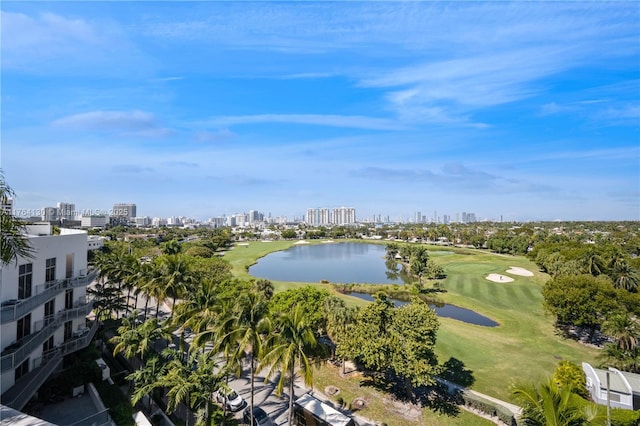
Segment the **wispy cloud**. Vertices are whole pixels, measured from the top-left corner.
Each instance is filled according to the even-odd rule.
[[[199,164],[195,162],[182,161],[178,161],[176,160],[174,161],[166,161],[161,164],[164,166],[171,167],[192,168],[198,168]]]
[[[352,171],[350,176],[371,180],[386,181],[415,184],[417,182],[431,184],[440,189],[455,189],[459,191],[472,191],[476,193],[488,193],[492,192],[509,193],[546,192],[554,192],[559,189],[548,185],[528,182],[518,179],[502,177],[492,173],[473,169],[458,163],[451,163],[442,167],[441,171],[434,171],[426,169],[411,169],[376,167],[368,167]]]
[[[222,142],[234,139],[237,135],[233,132],[227,129],[223,129],[216,132],[206,131],[199,131],[195,132],[194,136],[197,142]]]
[[[37,74],[44,73],[51,74],[59,70],[71,71],[77,73],[86,73],[87,69],[99,70],[102,75],[106,73],[117,74],[122,68],[113,65],[119,61],[126,61],[129,65],[136,64],[135,69],[127,71],[129,75],[143,71],[149,63],[144,55],[132,44],[124,31],[114,22],[91,21],[85,18],[70,17],[47,12],[34,15],[5,11],[1,11],[2,59],[2,69],[17,69]]]
[[[52,126],[77,130],[96,131],[134,135],[154,138],[167,136],[173,132],[171,129],[164,128],[158,125],[156,117],[150,113],[138,110],[131,111],[94,111],[76,114],[60,118],[52,122]]]
[[[154,172],[153,168],[136,165],[130,164],[119,164],[112,167],[112,172],[119,174],[138,174],[143,173]]]
[[[208,120],[208,123],[218,126],[228,126],[245,124],[268,123],[287,123],[349,128],[354,128],[374,130],[394,130],[407,129],[406,125],[391,119],[360,116],[332,115],[308,114],[261,114],[259,115],[229,116],[224,116],[214,117]]]

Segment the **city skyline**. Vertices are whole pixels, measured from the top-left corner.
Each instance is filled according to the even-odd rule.
[[[4,2],[2,8],[2,140],[0,166],[17,196],[13,208],[35,210],[65,200],[85,209],[109,210],[117,200],[133,200],[142,216],[186,216],[203,220],[216,214],[248,211],[258,205],[266,215],[304,217],[307,207],[355,206],[358,219],[379,215],[412,219],[419,210],[428,218],[435,210],[445,215],[474,211],[478,219],[517,221],[586,220],[640,220],[640,53],[639,10],[634,2],[546,2],[542,3],[480,2],[272,2],[104,2]]]

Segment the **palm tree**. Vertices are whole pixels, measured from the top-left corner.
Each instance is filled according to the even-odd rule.
[[[240,297],[236,306],[236,316],[231,333],[237,337],[238,345],[239,350],[249,354],[250,362],[250,424],[253,425],[254,391],[255,367],[256,358],[259,358],[262,353],[262,336],[271,329],[271,322],[269,316],[268,302],[263,295],[256,292],[250,292],[244,294]]]
[[[276,333],[271,335],[266,342],[267,349],[264,354],[261,365],[267,366],[269,370],[265,380],[269,380],[276,372],[281,372],[276,389],[277,394],[281,395],[287,375],[289,379],[289,426],[293,424],[294,381],[297,368],[300,372],[306,385],[311,386],[313,378],[312,366],[308,355],[318,348],[317,339],[303,314],[303,310],[300,305],[296,305],[293,312],[285,313],[277,318]]]
[[[615,343],[621,350],[626,351],[634,350],[638,346],[640,335],[640,324],[627,313],[614,315],[607,319],[602,325],[602,332],[614,339]]]
[[[204,279],[193,291],[188,293],[183,301],[175,307],[171,323],[176,326],[184,328],[191,328],[196,334],[205,331],[214,323],[215,323],[220,311],[220,302],[217,283],[210,279]]]
[[[171,317],[173,314],[173,310],[176,304],[176,299],[180,297],[193,287],[195,282],[195,277],[190,269],[186,256],[178,255],[166,255],[161,257],[158,278],[162,291],[161,297],[163,300],[168,297],[172,297],[172,302]]]
[[[12,262],[17,262],[19,257],[32,258],[35,253],[29,242],[29,240],[25,233],[25,224],[10,212],[6,212],[4,208],[0,208],[0,266],[6,265]],[[12,199],[16,198],[14,190],[5,182],[3,171],[0,169],[0,204],[6,203],[8,199]]]
[[[144,398],[148,396],[151,399],[153,392],[160,387],[159,379],[166,374],[166,363],[161,357],[156,354],[154,354],[149,357],[147,361],[141,369],[135,371],[126,377],[126,379],[134,382],[134,390],[131,396],[133,404],[136,404]],[[150,408],[151,401],[149,399],[149,406],[146,408]]]
[[[602,257],[593,250],[588,250],[585,254],[582,260],[583,264],[583,268],[586,273],[596,276],[602,274],[605,268],[605,262]]]
[[[623,261],[618,261],[613,265],[612,276],[615,288],[619,288],[624,289],[631,292],[637,292],[638,288],[639,279],[637,274],[635,270],[629,265]]]
[[[123,323],[118,329],[118,335],[112,338],[111,342],[115,344],[114,351],[114,355],[121,352],[126,357],[130,359],[138,355],[144,365],[145,357],[150,351],[154,342],[160,339],[170,339],[171,335],[155,318],[148,320],[137,326],[138,314],[135,310],[131,315],[123,319]]]
[[[571,385],[560,388],[551,378],[545,382],[538,385],[516,385],[512,387],[512,395],[523,407],[522,419],[526,421],[528,425],[537,426],[577,426],[584,425],[593,420],[593,414],[581,402],[581,398],[573,392]]]
[[[215,370],[215,360],[212,352],[197,353],[193,352],[185,362],[179,354],[172,356],[168,364],[166,374],[159,381],[159,385],[168,388],[167,396],[168,400],[167,409],[169,413],[174,412],[181,403],[196,411],[204,412],[203,419],[206,425],[210,424],[212,394],[219,385],[220,381],[220,375],[211,373]],[[186,425],[189,426],[189,414],[187,411],[186,420]]]
[[[325,301],[324,309],[327,320],[326,330],[328,335],[337,347],[349,336],[348,329],[355,321],[356,308],[347,307],[342,299],[334,296],[330,296]],[[342,371],[343,375],[345,373],[346,361],[346,357],[341,357]],[[335,352],[330,355],[335,355]]]

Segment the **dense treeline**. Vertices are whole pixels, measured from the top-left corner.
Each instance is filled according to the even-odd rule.
[[[372,304],[359,310],[346,306],[343,300],[323,289],[307,286],[274,294],[273,284],[266,280],[240,280],[231,276],[229,263],[217,256],[200,256],[192,249],[206,246],[202,240],[182,243],[171,240],[160,243],[110,242],[94,261],[100,272],[99,282],[92,290],[98,320],[121,316],[116,335],[111,340],[114,352],[136,360],[137,369],[128,377],[134,383],[133,400],[140,403],[147,396],[167,396],[169,411],[174,411],[179,404],[187,405],[196,416],[198,424],[212,424],[213,419],[227,415],[211,404],[210,394],[225,384],[229,374],[238,374],[248,365],[251,382],[251,405],[253,405],[253,384],[256,371],[267,369],[269,377],[278,377],[277,389],[280,393],[287,383],[292,393],[293,377],[299,374],[309,385],[312,380],[312,364],[336,357],[344,363],[350,359],[364,366],[407,396],[416,397],[414,389],[434,383],[435,374],[443,370],[433,352],[438,326],[437,317],[427,304],[417,299],[401,308],[395,308],[383,294]],[[170,342],[171,333],[184,336],[186,332],[194,334],[188,354],[176,348],[157,353],[154,349],[160,341]],[[161,304],[167,304],[172,308],[168,319],[159,316]],[[215,367],[215,359],[219,354],[225,359],[224,367]],[[150,300],[158,301],[158,308],[149,308]]]

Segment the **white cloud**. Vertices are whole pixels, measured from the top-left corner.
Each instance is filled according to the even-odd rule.
[[[354,128],[376,130],[395,130],[406,129],[406,126],[397,121],[384,118],[378,118],[362,116],[331,115],[309,114],[261,114],[259,115],[229,116],[224,116],[214,117],[208,120],[208,123],[218,126],[227,126],[243,124],[268,123],[288,123],[350,128]]]
[[[158,125],[156,117],[152,114],[147,112],[137,110],[129,111],[102,111],[101,110],[76,114],[60,118],[52,122],[52,125],[56,127],[90,131],[100,131],[112,133],[117,133],[147,137],[161,137],[169,135],[173,132],[171,129],[163,128]]]
[[[115,65],[123,61],[129,64],[148,64],[141,54],[131,43],[128,36],[115,22],[93,21],[81,18],[68,17],[52,13],[41,13],[33,16],[22,13],[1,11],[2,61],[2,69],[15,69],[37,73],[46,73],[50,75],[59,70],[72,71],[76,73],[86,73],[88,69],[98,70],[102,73],[117,73],[120,68]],[[142,67],[130,67],[128,74],[134,68],[138,73]]]

